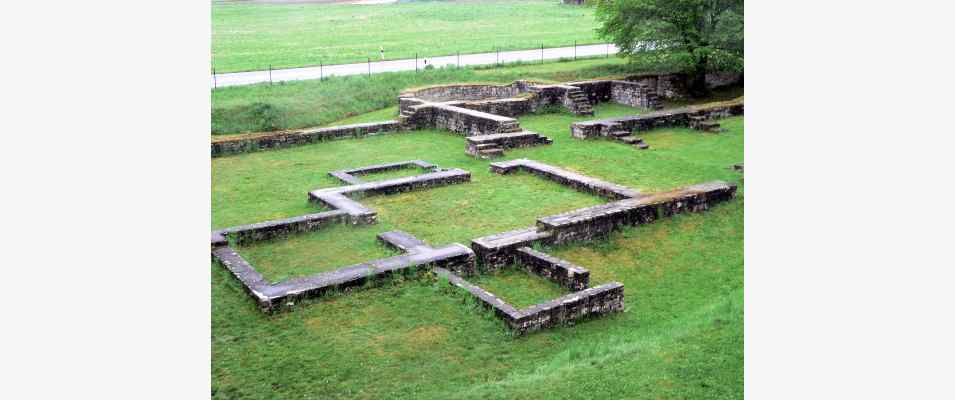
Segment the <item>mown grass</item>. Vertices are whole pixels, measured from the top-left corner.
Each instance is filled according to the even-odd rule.
[[[386,59],[414,58],[416,52],[422,57],[487,52],[497,49],[508,50],[538,48],[542,43],[547,47],[570,46],[576,40],[578,44],[597,43],[593,8],[565,6],[554,0],[527,0],[519,1],[429,1],[373,5],[329,4],[274,4],[212,3],[212,59],[217,72],[228,72],[284,68],[323,64],[338,64],[380,59],[379,48],[384,47]]]
[[[216,135],[300,128],[326,125],[332,122],[395,106],[398,94],[407,88],[450,83],[510,83],[517,79],[557,82],[618,75],[645,71],[651,68],[648,64],[628,62],[618,58],[597,58],[584,60],[535,64],[520,64],[488,69],[443,68],[417,72],[404,72],[386,73],[364,76],[333,77],[323,81],[315,80],[286,82],[274,85],[263,84],[222,88],[212,91],[212,134]],[[374,120],[395,118],[387,114],[374,115]]]
[[[554,283],[515,266],[511,266],[495,273],[485,274],[469,281],[494,294],[511,305],[518,309],[545,302],[557,298],[571,292]]]
[[[642,135],[652,148],[645,151],[605,140],[582,141],[569,138],[569,122],[592,118],[555,114],[522,117],[521,125],[555,139],[553,145],[508,151],[505,159],[528,157],[642,190],[655,191],[717,179],[740,183],[740,197],[703,213],[682,215],[618,232],[605,242],[546,249],[590,270],[594,285],[614,280],[625,283],[627,311],[613,316],[515,338],[508,335],[499,320],[477,311],[441,280],[407,280],[322,299],[289,313],[272,316],[261,315],[237,281],[222,267],[212,264],[212,391],[215,398],[317,398],[340,399],[403,398],[448,399],[561,398],[741,398],[743,373],[743,195],[741,176],[728,167],[743,160],[743,118],[721,120],[727,133],[705,134],[685,129],[661,129]],[[473,236],[531,225],[537,217],[601,201],[528,175],[500,176],[487,173],[487,163],[464,155],[464,138],[444,132],[423,131],[312,145],[213,159],[213,228],[313,212],[306,202],[307,190],[338,184],[326,175],[329,170],[418,158],[471,171],[473,183],[366,200],[379,213],[380,223],[368,228],[345,227],[332,236],[308,238],[284,257],[300,259],[305,266],[312,251],[326,255],[328,264],[347,264],[346,258],[376,249],[374,233],[401,228],[437,246],[453,242],[467,243]],[[499,295],[518,303],[536,302],[536,288],[517,279]],[[636,112],[619,105],[599,105],[595,119]]]

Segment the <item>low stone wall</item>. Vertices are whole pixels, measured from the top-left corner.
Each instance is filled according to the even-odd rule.
[[[514,320],[507,321],[511,329],[516,333],[521,335],[547,328],[560,325],[568,325],[580,320],[597,317],[616,312],[624,311],[624,285],[618,281],[610,283],[572,293],[547,302],[529,307],[520,311],[521,316]]]
[[[522,335],[539,330],[560,325],[569,325],[582,320],[624,310],[624,287],[622,283],[614,282],[592,288],[585,289],[539,304],[519,310],[488,291],[471,283],[443,268],[435,268],[436,273],[447,278],[450,284],[466,291],[480,302],[482,306],[493,311],[496,316],[504,321],[516,335]]]
[[[441,102],[459,100],[474,100],[497,99],[514,97],[520,94],[522,90],[523,83],[519,81],[508,85],[467,84],[443,85],[410,90],[405,91],[401,93],[401,97],[411,97],[433,102]]]
[[[219,139],[214,138],[211,144],[211,156],[216,157],[268,149],[282,148],[317,142],[350,138],[355,138],[399,131],[398,121],[392,120],[380,122],[356,124],[324,128],[316,128],[287,132],[282,132],[233,138]]]
[[[549,232],[539,230],[536,226],[527,228],[519,229],[473,239],[471,243],[471,247],[475,254],[478,262],[478,266],[482,272],[496,271],[503,267],[516,262],[516,250],[523,247],[532,246],[536,244],[549,244],[553,235]]]
[[[566,83],[568,85],[577,87],[587,95],[591,104],[595,104],[605,102],[612,101],[612,91],[611,86],[613,81],[609,80],[593,80],[589,81],[580,81]]]
[[[500,174],[507,174],[519,170],[523,170],[556,182],[562,185],[570,187],[576,190],[613,200],[617,200],[641,196],[640,192],[623,186],[580,174],[550,165],[527,159],[517,159],[503,162],[491,163],[489,167],[492,172]]]
[[[484,135],[469,136],[466,141],[466,145],[465,153],[474,156],[479,156],[484,148],[490,147],[497,148],[502,150],[523,147],[528,147],[553,143],[549,138],[542,136],[535,132],[525,130],[518,132]]]
[[[420,245],[410,249],[406,254],[375,260],[309,276],[271,284],[234,250],[228,246],[215,247],[212,251],[213,258],[228,269],[243,285],[246,290],[255,300],[260,309],[267,313],[289,310],[302,300],[323,295],[330,290],[345,290],[363,285],[370,280],[380,280],[396,273],[413,274],[420,270],[438,267],[464,274],[474,273],[474,256],[471,249],[456,243],[440,248],[432,248],[426,245]]]
[[[459,107],[512,118],[527,114],[532,112],[534,108],[534,101],[533,97],[527,97],[523,98],[514,98],[480,101],[467,101],[448,103],[445,104],[455,105]]]
[[[547,279],[573,291],[583,290],[589,286],[589,282],[590,272],[584,268],[565,260],[557,258],[535,250],[529,247],[517,248],[516,253],[517,262],[522,265],[530,272]]]
[[[737,186],[721,181],[715,181],[671,191],[589,207],[538,219],[537,226],[539,230],[552,232],[552,244],[561,244],[576,241],[586,241],[604,238],[619,227],[646,224],[661,218],[684,212],[697,212],[706,210],[714,204],[732,199],[735,195]]]
[[[624,81],[611,81],[611,97],[614,102],[632,107],[649,108],[656,108],[659,104],[659,98],[653,89],[648,84]]]
[[[643,131],[666,127],[689,127],[690,116],[703,116],[711,119],[724,118],[732,116],[743,115],[744,111],[743,99],[738,100],[687,107],[654,112],[638,115],[599,120],[576,122],[571,125],[571,133],[573,137],[581,139],[604,137],[614,130]]]
[[[515,132],[520,130],[518,121],[512,118],[497,115],[444,104],[435,104],[430,107],[433,117],[433,123],[436,128],[443,129],[462,134],[466,136],[481,135],[497,133]]]
[[[434,172],[437,168],[435,165],[421,160],[409,160],[400,162],[381,164],[351,169],[333,171],[329,172],[329,175],[336,178],[349,185],[355,185],[365,183],[357,176],[361,175],[377,173],[394,170],[413,168],[419,168],[429,172]]]
[[[470,182],[470,172],[459,169],[446,169],[413,176],[397,178],[382,181],[363,183],[348,186],[319,189],[309,192],[308,196],[310,202],[322,204],[327,207],[347,213],[349,222],[355,225],[372,224],[377,222],[377,213],[359,202],[350,198],[392,194],[427,188]]]
[[[347,219],[347,212],[338,210],[311,214],[284,219],[268,221],[228,228],[212,232],[213,245],[226,245],[225,236],[234,239],[237,244],[242,244],[288,236],[294,234],[313,231],[334,223],[344,223]]]

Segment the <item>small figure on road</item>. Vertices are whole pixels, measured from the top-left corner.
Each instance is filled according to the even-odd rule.
[[[385,58],[383,46],[381,46],[379,47],[380,55],[381,60],[384,60]]]

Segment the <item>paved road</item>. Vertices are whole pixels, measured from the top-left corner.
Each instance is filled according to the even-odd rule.
[[[437,67],[449,65],[482,65],[520,61],[540,61],[542,57],[541,49],[526,50],[460,55],[460,62],[457,55],[427,58],[427,64]],[[276,82],[283,81],[317,79],[321,77],[369,74],[369,63],[329,65],[322,67],[310,67],[275,70],[271,70],[271,81]],[[210,84],[216,87],[246,85],[270,81],[269,71],[251,71],[245,72],[215,74]],[[415,70],[415,59],[370,62],[370,72],[374,73]],[[612,44],[598,44],[596,45],[581,45],[576,48],[576,57],[616,54],[617,48]],[[545,48],[543,52],[543,60],[574,57],[575,49],[571,47]],[[425,59],[420,57],[417,61],[417,69],[425,68]]]

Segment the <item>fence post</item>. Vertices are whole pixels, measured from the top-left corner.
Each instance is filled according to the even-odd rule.
[[[217,87],[216,74],[214,66],[213,65],[212,72],[213,75],[214,91]]]
[[[606,58],[609,58],[609,48],[610,44],[608,44],[610,43],[606,44]]]
[[[499,67],[500,64],[500,49],[498,46],[497,51],[496,62]]]
[[[416,51],[415,56],[415,71],[417,74],[418,70],[418,54]]]
[[[368,70],[368,75],[370,78],[371,74],[371,68],[370,63],[370,59],[369,57],[367,62]]]
[[[460,67],[460,51],[457,51],[457,65],[459,69]]]
[[[575,39],[574,44],[574,54],[573,58],[575,62],[577,58],[577,42]]]
[[[272,68],[270,63],[269,65],[269,79],[270,87],[272,84]]]
[[[541,64],[545,63],[544,62],[544,45],[545,44],[541,43]]]
[[[320,81],[323,81],[323,64],[324,63],[320,62]]]

